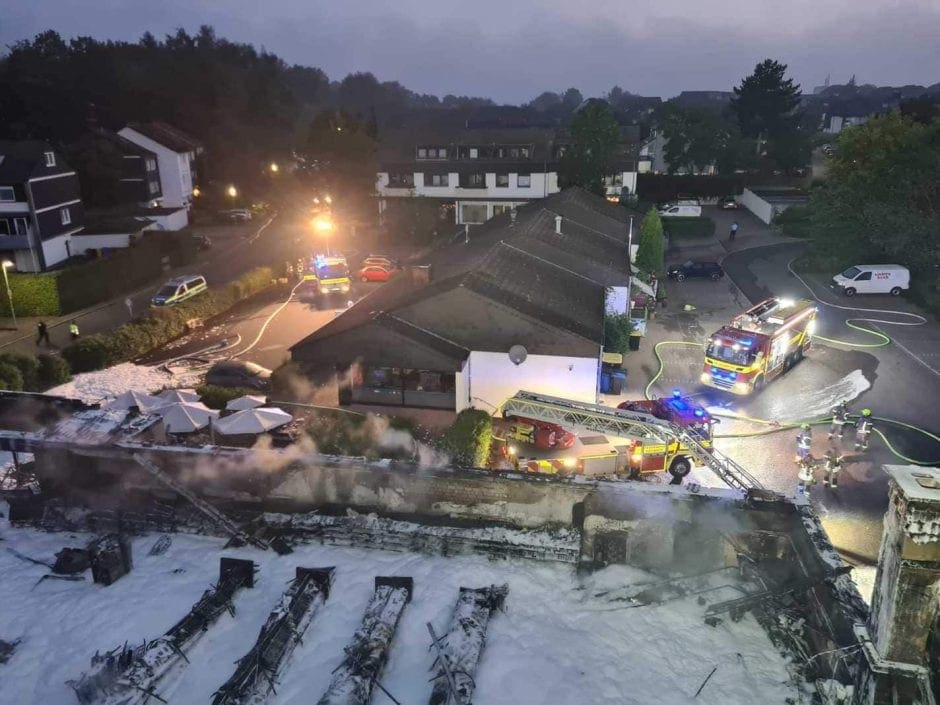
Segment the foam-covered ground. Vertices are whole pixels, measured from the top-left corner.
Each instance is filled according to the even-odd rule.
[[[220,555],[253,558],[260,566],[256,588],[237,593],[235,618],[225,613],[188,655],[191,663],[176,677],[160,684],[157,692],[174,705],[204,704],[233,671],[235,661],[247,650],[297,567],[336,566],[332,595],[297,648],[270,703],[307,705],[322,696],[370,597],[375,575],[413,576],[415,590],[395,637],[381,684],[403,704],[426,703],[431,691],[428,672],[433,660],[426,623],[430,621],[439,633],[446,632],[459,587],[509,583],[505,612],[493,616],[477,676],[474,702],[513,705],[575,704],[624,705],[689,703],[710,670],[718,668],[694,702],[726,705],[781,702],[797,693],[788,683],[786,663],[751,616],[712,628],[702,622],[703,607],[691,599],[654,606],[630,608],[597,595],[616,587],[656,579],[628,567],[612,567],[580,579],[571,565],[465,557],[452,558],[308,545],[285,557],[249,548],[224,551],[222,539],[177,534],[165,555],[146,555],[157,536],[134,539],[134,571],[107,587],[84,582],[38,581],[49,570],[16,557],[7,548],[47,561],[63,546],[82,546],[89,536],[10,528],[0,519],[0,640],[22,640],[7,664],[0,666],[0,703],[72,705],[77,699],[65,682],[82,674],[94,652],[159,636],[185,614],[217,576]],[[377,692],[373,702],[389,702]]]

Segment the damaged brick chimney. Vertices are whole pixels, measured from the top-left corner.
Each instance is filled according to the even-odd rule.
[[[855,630],[869,664],[868,682],[861,684],[856,702],[873,704],[904,702],[927,702],[925,689],[937,690],[937,674],[940,663],[940,470],[913,466],[885,466],[890,479],[889,506],[884,518],[884,528],[872,602],[871,616],[867,631],[860,624]]]

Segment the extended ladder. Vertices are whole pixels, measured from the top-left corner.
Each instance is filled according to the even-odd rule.
[[[688,448],[688,453],[696,463],[709,468],[723,481],[731,487],[743,491],[762,488],[761,483],[744,468],[724,454],[714,449],[706,449],[697,437],[684,428],[646,413],[614,408],[523,391],[519,392],[502,404],[503,416],[518,416],[553,423],[568,429],[580,428],[608,435],[666,444],[678,441]]]

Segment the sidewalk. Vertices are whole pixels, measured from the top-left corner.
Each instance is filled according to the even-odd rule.
[[[260,226],[223,226],[216,228],[200,226],[200,232],[209,235],[213,242],[213,247],[192,263],[167,270],[158,278],[137,290],[81,310],[57,317],[17,317],[17,329],[12,329],[12,319],[0,318],[0,352],[13,351],[34,354],[59,350],[69,344],[68,324],[73,320],[78,323],[82,336],[106,332],[132,320],[148,314],[150,299],[158,286],[164,281],[171,278],[203,269],[215,261],[231,254],[233,248],[254,241],[269,220],[265,220]],[[47,322],[52,348],[36,346],[37,326],[40,320]],[[129,313],[124,300],[129,297],[133,301],[133,318]]]
[[[690,259],[711,259],[719,262],[728,254],[757,247],[789,243],[796,243],[800,240],[784,236],[765,224],[745,209],[723,210],[713,206],[703,207],[703,215],[712,218],[716,225],[714,235],[708,238],[678,239],[671,241],[666,254],[667,262],[680,262]],[[738,222],[739,228],[735,240],[729,240],[730,228],[733,222]]]

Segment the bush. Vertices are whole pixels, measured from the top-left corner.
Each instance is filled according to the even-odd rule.
[[[811,218],[809,208],[805,206],[793,206],[781,212],[776,215],[773,220],[773,225],[779,227],[783,235],[799,238],[811,238]]]
[[[0,389],[11,391],[23,391],[23,378],[19,369],[14,365],[8,362],[0,362]]]
[[[36,357],[22,353],[12,352],[0,353],[0,364],[8,364],[14,367],[20,372],[21,380],[21,389],[29,391],[39,391],[39,363]]]
[[[457,416],[454,422],[446,431],[441,441],[441,449],[450,454],[453,463],[459,466],[470,467],[485,467],[488,463],[492,439],[492,417],[485,411],[474,409],[464,409]]]
[[[187,329],[187,321],[194,319],[208,319],[227,310],[240,300],[255,294],[268,287],[273,279],[273,271],[267,267],[259,267],[241,276],[221,290],[214,290],[178,305],[157,310],[151,317],[123,325],[111,333],[94,335],[83,338],[64,349],[62,353],[75,373],[99,369],[124,361],[132,360],[183,335]]]
[[[202,403],[212,409],[223,410],[228,402],[236,398],[249,394],[256,394],[257,390],[252,390],[240,388],[232,388],[213,385],[202,385],[196,389]]]
[[[310,420],[307,432],[314,442],[318,452],[330,455],[345,455],[379,457],[374,447],[373,430],[367,426],[367,416],[339,412],[319,413]]]
[[[704,238],[713,236],[715,232],[715,223],[710,217],[672,217],[662,218],[663,226],[666,235],[672,240],[677,238],[681,239]]]
[[[61,314],[60,299],[57,282],[58,273],[44,274],[24,274],[9,274],[9,282],[16,314],[23,317],[32,316],[56,316]],[[0,315],[10,317],[9,299],[4,290],[0,295]]]
[[[61,357],[45,354],[40,354],[37,359],[39,370],[38,368],[39,386],[38,391],[42,391],[68,382],[71,377],[70,367],[67,361]]]
[[[639,242],[636,258],[634,263],[638,269],[657,275],[662,274],[664,267],[664,253],[663,220],[655,209],[649,209],[641,224]]]
[[[633,330],[633,325],[629,315],[625,314],[608,314],[604,320],[604,350],[607,352],[613,352],[624,354],[628,351],[630,335]]]

